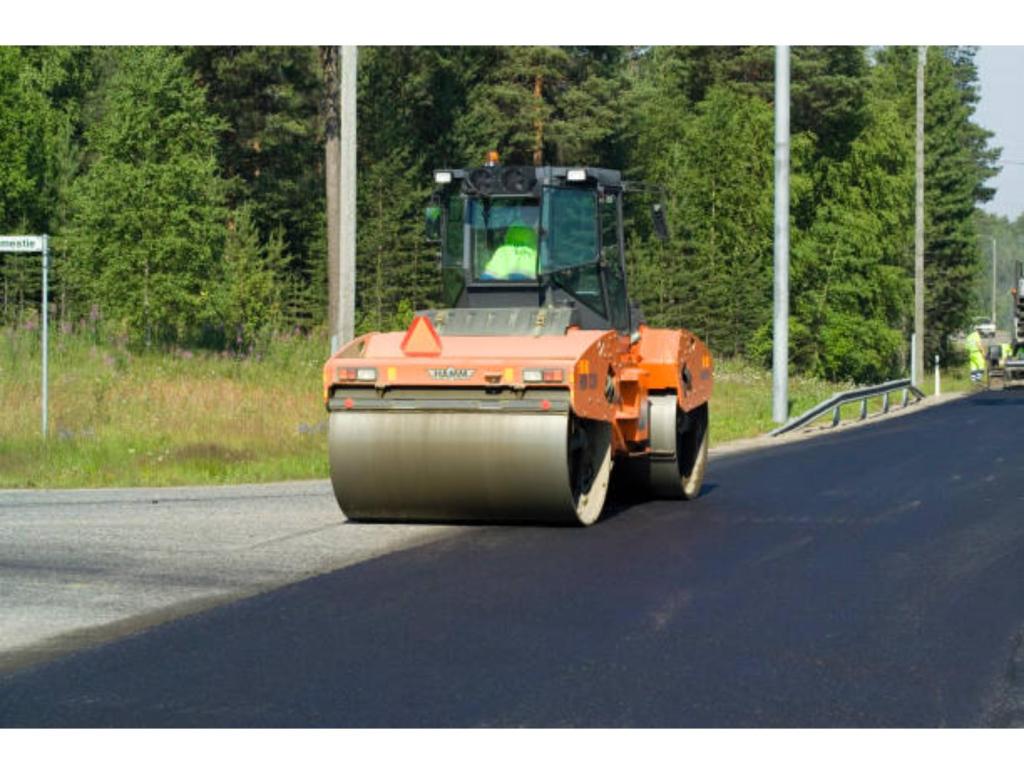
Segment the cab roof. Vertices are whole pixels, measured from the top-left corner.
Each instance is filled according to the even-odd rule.
[[[591,167],[495,165],[472,168],[435,170],[434,179],[440,189],[458,183],[463,193],[487,196],[539,196],[541,186],[567,187],[582,186],[610,188],[621,188],[623,184],[621,171],[597,167]]]

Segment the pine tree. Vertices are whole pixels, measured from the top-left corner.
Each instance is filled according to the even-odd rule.
[[[26,81],[27,65],[20,50],[13,47],[0,47],[0,222],[6,229],[21,230],[28,228],[38,231],[40,199],[36,183],[38,170],[32,167],[37,164],[43,148],[44,126],[45,117],[39,114],[40,102],[38,95],[28,88]]]
[[[36,101],[26,85],[24,76],[26,64],[19,49],[11,47],[0,47],[0,233],[36,233],[40,231],[39,212],[40,202],[34,164],[40,153],[43,140],[43,128]],[[0,287],[3,319],[6,323],[23,317],[36,307],[40,283],[37,256],[22,254],[0,254]]]
[[[283,241],[281,232],[277,232],[269,246],[262,243],[249,205],[244,205],[235,211],[229,220],[222,262],[222,276],[217,286],[218,296],[215,301],[224,331],[226,344],[237,352],[252,352],[264,346],[271,335],[281,327],[284,315],[284,288],[280,281],[286,259],[281,249]]]
[[[104,53],[109,74],[102,84],[97,121],[87,128],[86,170],[73,184],[69,272],[88,300],[101,306],[104,317],[135,343],[179,340],[197,334],[201,325],[214,317],[211,282],[217,276],[216,261],[222,248],[224,225],[222,188],[217,173],[215,150],[220,123],[207,113],[203,91],[193,82],[179,54],[161,47],[112,49]]]
[[[731,87],[715,86],[682,123],[680,136],[661,151],[648,170],[652,181],[665,185],[669,194],[669,210],[674,240],[667,247],[649,246],[647,253],[662,256],[658,270],[646,272],[638,250],[631,272],[633,294],[644,308],[655,298],[658,312],[651,316],[652,322],[673,327],[686,326],[698,332],[721,354],[737,354],[746,351],[749,338],[770,315],[770,307],[762,301],[771,294],[772,174],[771,109],[759,99],[742,95]],[[672,259],[664,266],[666,252]]]
[[[973,122],[972,117],[978,100],[976,71],[972,49],[931,47],[928,52],[925,92],[925,271],[926,361],[937,351],[945,362],[950,356],[950,335],[959,330],[967,323],[980,267],[979,248],[973,217],[976,205],[990,199],[993,192],[983,184],[993,174],[999,150],[987,147],[992,134]],[[916,49],[896,47],[879,52],[879,65],[891,99],[899,105],[904,121],[913,122]]]
[[[436,249],[424,241],[422,213],[430,195],[433,169],[463,164],[462,154],[454,138],[453,125],[466,112],[468,96],[479,75],[495,53],[489,48],[460,48],[383,47],[360,49],[359,82],[357,278],[357,329],[361,331],[407,325],[411,311],[438,303],[440,283]]]
[[[498,150],[507,164],[567,164],[614,165],[615,135],[620,127],[622,114],[621,92],[624,82],[620,64],[624,54],[623,49],[575,48],[533,46],[529,47],[504,47],[493,52],[494,61],[468,96],[466,112],[456,121],[455,133],[469,162],[478,164],[488,150]]]
[[[728,58],[725,50],[706,51],[693,60],[686,49],[657,49],[639,53],[631,78],[629,135],[636,150],[629,157],[629,174],[666,186],[673,240],[663,247],[648,238],[636,243],[630,253],[630,276],[633,295],[653,324],[690,328],[707,340],[717,354],[746,353],[753,335],[770,316],[772,236],[772,114],[770,106],[759,96],[735,83],[714,83],[709,74]],[[643,231],[643,217],[637,216],[633,225]]]
[[[881,104],[862,134],[852,142],[847,158],[827,164],[816,191],[821,198],[813,224],[798,236],[793,252],[791,289],[794,321],[793,349],[796,366],[829,379],[851,379],[864,383],[883,381],[901,374],[905,352],[904,337],[913,286],[906,259],[911,232],[911,212],[904,204],[912,195],[912,160],[906,129],[892,110],[887,112]]]
[[[325,197],[323,162],[322,85],[315,47],[259,46],[190,47],[184,51],[186,62],[205,88],[209,111],[223,119],[217,150],[218,167],[226,183],[226,205],[232,209],[248,205],[262,241],[268,240],[272,232],[281,229],[285,237],[286,251],[296,262],[288,270],[298,276],[323,262],[323,238],[319,232]]]

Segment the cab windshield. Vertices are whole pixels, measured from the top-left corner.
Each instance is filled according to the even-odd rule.
[[[451,238],[447,249],[451,254],[468,256],[473,278],[484,281],[503,281],[532,280],[537,278],[537,248],[540,211],[539,201],[535,198],[515,197],[472,198],[462,200],[460,207],[463,211],[457,222],[461,221],[460,244],[454,244]]]
[[[512,281],[535,280],[539,273],[562,273],[596,264],[598,259],[597,209],[595,192],[591,189],[567,189],[550,187],[543,190],[544,206],[534,197],[453,197],[448,201],[445,265],[453,270],[469,268],[474,281]]]

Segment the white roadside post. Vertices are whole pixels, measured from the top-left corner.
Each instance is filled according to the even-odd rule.
[[[0,253],[12,252],[19,253],[41,253],[42,284],[40,317],[41,317],[41,427],[43,439],[47,438],[48,422],[47,412],[48,404],[48,380],[47,376],[48,362],[48,266],[49,262],[48,235],[6,235],[0,236]]]
[[[935,397],[941,395],[939,361],[939,356],[936,352],[934,356],[934,369],[935,391],[934,390]]]
[[[916,387],[918,383],[917,366],[917,335],[915,333],[911,335],[911,356],[910,373],[911,385]]]

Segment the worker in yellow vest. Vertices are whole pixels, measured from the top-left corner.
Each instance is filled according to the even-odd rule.
[[[535,279],[537,275],[537,235],[534,229],[518,222],[507,229],[503,245],[497,248],[485,266],[481,279],[510,280]]]
[[[974,328],[966,339],[966,344],[970,367],[970,376],[972,383],[980,384],[986,367],[986,359],[984,350],[981,341],[981,337],[977,328]]]

